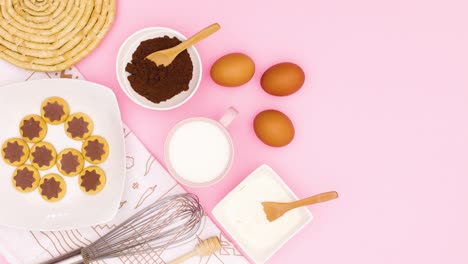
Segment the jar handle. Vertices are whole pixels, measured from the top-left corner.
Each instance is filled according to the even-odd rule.
[[[230,125],[233,120],[237,117],[238,113],[238,111],[233,107],[229,107],[227,111],[224,114],[219,120],[219,124],[220,123],[226,128]]]

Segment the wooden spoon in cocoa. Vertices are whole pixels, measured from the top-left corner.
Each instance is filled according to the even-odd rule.
[[[153,61],[156,65],[160,65],[167,66],[172,63],[172,62],[177,56],[180,53],[191,46],[206,38],[214,33],[220,29],[220,24],[216,23],[207,27],[194,35],[188,39],[175,46],[171,48],[154,52],[148,55],[146,59]]]

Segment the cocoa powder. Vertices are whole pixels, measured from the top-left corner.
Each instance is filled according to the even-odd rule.
[[[133,89],[142,96],[155,103],[159,103],[167,100],[182,92],[189,90],[189,83],[192,78],[193,66],[190,56],[186,50],[179,54],[169,66],[158,66],[151,61],[144,58],[154,52],[175,46],[181,42],[178,38],[165,36],[143,41],[132,55],[132,61],[127,64],[126,70],[129,74],[128,79]]]

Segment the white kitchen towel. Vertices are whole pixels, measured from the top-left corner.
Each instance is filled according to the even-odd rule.
[[[182,188],[147,150],[134,134],[124,125],[127,161],[127,172],[125,192],[120,203],[120,207],[117,215],[113,221],[87,228],[53,232],[43,232],[29,231],[0,227],[0,252],[11,264],[22,263],[38,263],[52,258],[81,247],[85,246],[105,234],[119,223],[157,199],[168,195],[185,192]],[[196,257],[186,262],[188,264],[240,264],[249,263],[235,247],[212,222],[209,218],[205,216],[202,227],[194,239],[182,245],[161,251],[109,260],[98,261],[97,263],[148,263],[163,264],[193,249],[199,240],[213,236],[218,236],[222,243],[222,249],[214,255],[206,257]],[[15,82],[48,78],[66,78],[83,79],[76,67],[57,73],[46,73],[25,71],[0,60],[0,86]]]

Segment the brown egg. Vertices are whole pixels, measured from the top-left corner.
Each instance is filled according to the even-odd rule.
[[[295,130],[293,125],[290,119],[283,113],[279,111],[275,110],[266,110],[257,114],[254,120],[254,129],[257,136],[262,142],[270,146],[277,147],[285,146],[290,143],[293,139],[295,134]]]
[[[286,96],[294,93],[300,89],[304,83],[305,77],[304,71],[297,65],[293,63],[286,62],[274,65],[265,71],[261,78],[261,85],[264,90],[268,93],[272,95],[279,96]]]
[[[240,53],[232,53],[224,56],[220,58],[212,65],[211,70],[211,76],[214,82],[220,85],[224,86],[233,87],[242,85],[246,83],[253,77],[255,70],[255,65],[252,59],[248,56],[244,54]]]

